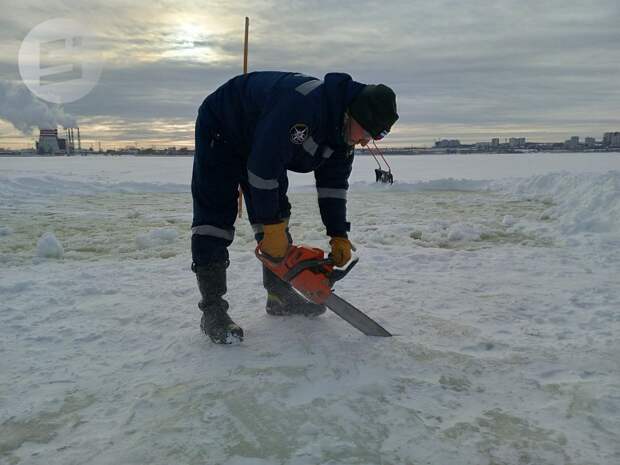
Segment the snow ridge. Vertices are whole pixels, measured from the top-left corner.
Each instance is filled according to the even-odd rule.
[[[479,180],[448,178],[423,181],[397,182],[392,186],[363,181],[353,182],[350,187],[350,194],[394,192],[454,191],[465,192],[478,192],[491,191],[505,193],[519,199],[543,200],[549,203],[550,207],[544,216],[558,222],[560,234],[565,236],[586,233],[616,234],[620,232],[620,171],[610,171],[600,174],[573,174],[566,172],[557,172],[523,178],[507,178],[495,180]],[[0,176],[0,200],[13,202],[41,196],[60,195],[96,195],[102,193],[189,193],[189,185],[165,182],[128,182],[77,181],[54,176],[29,177],[10,177]],[[314,185],[291,186],[291,193],[315,192]]]
[[[548,217],[558,220],[560,229],[563,234],[568,235],[583,233],[606,233],[611,234],[620,232],[620,171],[610,171],[603,174],[582,174],[574,175],[566,173],[553,173],[522,179],[497,181],[491,184],[491,188],[507,192],[523,199],[547,200],[553,204],[545,213]]]

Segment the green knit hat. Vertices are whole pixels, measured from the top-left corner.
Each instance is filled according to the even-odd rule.
[[[396,96],[392,89],[382,84],[376,85],[366,85],[358,95],[352,101],[349,106],[349,114],[375,139],[380,139],[389,133],[392,126],[399,118],[396,108]]]

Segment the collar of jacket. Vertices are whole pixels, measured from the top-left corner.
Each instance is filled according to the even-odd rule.
[[[327,140],[329,145],[335,150],[348,150],[349,146],[343,138],[343,134],[344,114],[349,104],[353,99],[366,85],[353,81],[350,75],[343,73],[327,73],[324,79],[324,88],[323,97],[325,101],[323,118],[326,122]]]

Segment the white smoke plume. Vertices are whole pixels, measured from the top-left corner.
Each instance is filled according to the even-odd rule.
[[[48,104],[38,99],[29,91],[25,85],[4,80],[0,80],[0,118],[8,121],[14,125],[17,129],[26,135],[30,135],[32,130],[36,127],[41,128],[55,128],[59,125],[66,127],[76,127],[77,123],[74,117],[65,113],[62,107],[57,105]]]

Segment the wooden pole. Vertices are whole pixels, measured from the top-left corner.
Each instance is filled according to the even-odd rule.
[[[248,66],[248,49],[249,27],[249,17],[245,17],[245,27],[244,46],[243,69],[243,75],[247,74]],[[242,217],[243,199],[243,193],[241,188],[239,185],[238,206],[238,217],[240,218]]]
[[[249,27],[249,17],[245,17],[245,29],[244,50],[244,56],[243,73],[247,75],[248,61],[248,49]]]

